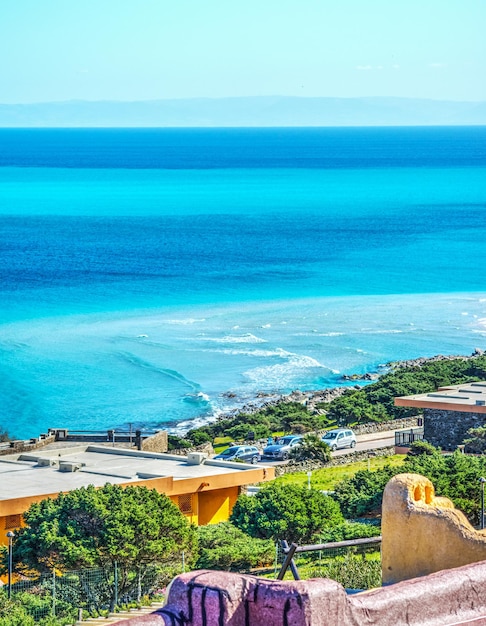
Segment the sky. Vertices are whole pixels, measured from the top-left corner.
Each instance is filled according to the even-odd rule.
[[[207,97],[211,98],[248,96],[356,97],[379,96],[474,101],[486,100],[486,0],[2,0],[0,8],[0,103],[8,104],[74,100],[142,100]]]

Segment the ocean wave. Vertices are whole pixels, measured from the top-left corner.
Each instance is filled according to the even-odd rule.
[[[206,321],[206,319],[202,318],[185,318],[183,319],[170,319],[164,320],[164,323],[172,325],[190,325],[198,323],[202,323]]]
[[[233,356],[244,356],[260,358],[270,358],[274,357],[281,358],[287,358],[290,353],[282,349],[278,348],[272,350],[252,349],[223,348],[222,348],[210,349],[200,350],[200,352],[209,353],[214,353]]]
[[[207,341],[224,344],[229,343],[266,343],[268,342],[264,339],[256,336],[250,333],[248,333],[241,335],[227,335],[223,337],[219,338],[211,337],[199,337],[200,340]]]
[[[394,329],[383,329],[377,330],[365,329],[361,329],[361,333],[369,335],[381,335],[398,334],[402,334],[414,331],[416,328],[407,328],[406,330]]]
[[[171,379],[182,384],[183,385],[188,387],[195,392],[199,392],[200,388],[199,384],[186,378],[185,376],[178,371],[166,368],[162,368],[139,357],[129,352],[119,352],[117,355],[119,359],[139,369],[147,370],[151,372]]]
[[[283,363],[259,367],[243,372],[243,376],[249,381],[257,384],[261,389],[270,387],[281,388],[293,383],[297,378],[301,378],[304,373],[310,370],[324,370],[331,371],[326,367],[313,358],[308,356],[289,353],[287,361]]]

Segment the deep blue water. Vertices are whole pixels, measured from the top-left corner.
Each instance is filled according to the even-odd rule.
[[[19,436],[35,434],[53,425],[80,428],[112,427],[130,422],[153,426],[207,417],[262,390],[270,392],[339,384],[339,372],[369,372],[388,360],[440,353],[466,353],[483,346],[486,329],[485,287],[482,272],[486,259],[486,127],[458,128],[80,130],[0,129],[0,423]],[[208,397],[202,402],[193,396],[200,391]],[[231,402],[224,394],[229,390],[237,395]]]

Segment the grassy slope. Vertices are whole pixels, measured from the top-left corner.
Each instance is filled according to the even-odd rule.
[[[312,488],[321,490],[332,491],[337,483],[344,479],[353,476],[357,471],[368,469],[368,461],[360,461],[348,465],[323,468],[312,472],[311,481]],[[383,468],[387,464],[393,466],[400,466],[405,459],[405,455],[392,455],[394,456],[370,458],[369,463],[369,467],[371,471]],[[277,478],[276,480],[285,483],[291,483],[306,486],[308,482],[307,472],[298,472],[286,474]]]

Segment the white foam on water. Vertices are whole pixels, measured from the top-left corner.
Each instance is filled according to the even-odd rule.
[[[206,320],[203,318],[197,319],[191,318],[187,318],[189,319],[168,319],[164,320],[164,323],[171,325],[191,325],[199,323],[204,323]]]
[[[304,373],[310,370],[321,370],[328,373],[331,369],[324,366],[315,359],[311,357],[297,354],[287,353],[287,359],[283,363],[259,367],[243,372],[243,376],[248,380],[261,386],[262,389],[287,387]]]
[[[242,335],[227,335],[223,337],[206,337],[200,338],[205,341],[223,344],[232,344],[247,343],[251,344],[266,343],[267,341],[254,335],[249,333]]]

